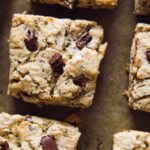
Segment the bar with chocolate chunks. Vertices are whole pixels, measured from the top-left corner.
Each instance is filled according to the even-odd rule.
[[[150,134],[149,132],[145,132],[130,130],[126,130],[115,134],[114,136],[113,143],[113,150],[149,150],[150,148]]]
[[[135,13],[138,15],[150,15],[150,0],[135,0]]]
[[[135,30],[135,35],[132,46],[131,50],[130,59],[129,79],[129,104],[133,109],[145,111],[150,112],[150,25],[146,24],[138,23]]]
[[[12,115],[4,113],[0,113],[0,125],[1,129],[0,136],[0,149],[3,150],[34,150],[76,150],[77,148],[78,141],[81,135],[78,129],[78,128],[72,126],[66,123],[64,123],[53,120],[43,118],[32,116],[29,117],[29,115],[25,116],[17,115]]]
[[[76,7],[91,8],[95,9],[98,8],[113,8],[117,6],[118,0],[32,0],[30,1],[37,2],[51,4],[58,4],[72,9],[72,8]]]
[[[15,14],[13,17],[13,21],[12,26],[9,43],[10,47],[10,58],[11,62],[9,79],[8,94],[13,96],[19,99],[20,98],[27,102],[43,105],[43,104],[62,105],[70,106],[75,107],[89,107],[92,103],[95,91],[97,77],[99,73],[99,68],[101,61],[104,56],[107,44],[108,43],[102,44],[103,36],[103,31],[102,27],[91,21],[81,20],[60,19],[49,17],[19,14]]]

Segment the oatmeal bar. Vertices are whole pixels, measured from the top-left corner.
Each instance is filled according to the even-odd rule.
[[[68,124],[52,120],[40,118],[40,117],[31,116],[27,115],[27,116],[16,115],[12,115],[4,113],[0,113],[0,146],[1,150],[50,150],[76,150],[78,142],[80,135],[78,128],[76,128]]]
[[[73,9],[71,8],[77,7],[90,8],[88,7],[93,8],[115,8],[113,7],[117,6],[118,0],[31,0],[34,2],[38,2],[50,4],[59,4],[67,7]]]
[[[59,19],[48,17],[28,15],[14,14],[10,38],[9,42],[10,44],[10,59],[11,61],[8,94],[13,96],[17,98],[21,98],[25,101],[37,104],[42,104],[63,105],[75,107],[87,107],[91,105],[94,96],[96,84],[96,80],[99,73],[99,66],[102,59],[104,55],[106,49],[107,43],[102,44],[103,34],[103,29],[94,22],[90,21],[81,20]]]
[[[150,0],[135,0],[135,13],[139,15],[145,15],[150,14]]]
[[[129,104],[132,108],[136,109],[150,112],[150,25],[139,23],[141,24],[137,24],[135,38],[134,36],[133,44],[131,50],[130,62],[129,87]]]
[[[150,133],[146,132],[143,132],[130,130],[129,131],[125,131],[118,133],[114,135],[114,139],[113,150],[149,150],[150,148]]]

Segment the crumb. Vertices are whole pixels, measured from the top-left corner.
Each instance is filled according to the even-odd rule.
[[[128,97],[129,95],[129,91],[128,90],[124,90],[122,94],[123,96]]]
[[[128,63],[124,66],[124,70],[128,73],[129,73],[129,63]]]
[[[80,127],[82,124],[82,120],[80,116],[78,114],[75,113],[71,114],[67,116],[66,115],[65,122],[72,124],[72,125]]]

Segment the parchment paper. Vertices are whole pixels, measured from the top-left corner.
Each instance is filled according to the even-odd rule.
[[[58,120],[63,120],[65,116],[73,112],[80,114],[83,120],[83,123],[81,128],[82,136],[79,145],[78,150],[111,150],[112,144],[112,138],[114,133],[121,131],[124,129],[135,129],[145,131],[150,131],[150,114],[142,112],[132,110],[128,107],[126,98],[122,97],[122,92],[127,89],[128,83],[128,76],[125,70],[126,63],[130,62],[129,61],[129,57],[130,49],[132,41],[134,34],[134,29],[137,22],[145,22],[150,23],[150,18],[146,17],[137,17],[133,14],[134,6],[134,0],[120,0],[119,5],[116,9],[112,10],[94,10],[80,9],[70,10],[66,8],[59,6],[54,6],[38,4],[32,4],[25,0],[0,0],[0,112],[6,112],[14,114],[28,114],[57,119]],[[63,107],[56,107],[48,106],[40,108],[32,104],[26,103],[20,100],[16,100],[9,96],[7,96],[8,76],[9,70],[9,50],[7,41],[9,36],[11,24],[12,15],[15,13],[22,13],[25,11],[30,14],[34,14],[50,16],[61,18],[84,19],[92,20],[96,21],[103,26],[105,33],[105,37],[104,41],[108,41],[108,47],[107,51],[100,68],[101,73],[98,79],[97,84],[97,88],[94,103],[90,108],[82,110],[80,109],[74,109]]]

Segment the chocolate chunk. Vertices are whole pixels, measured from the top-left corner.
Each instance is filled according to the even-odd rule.
[[[49,136],[44,136],[41,138],[41,142],[43,149],[44,150],[57,150],[56,142],[55,141],[52,137],[48,135]]]
[[[85,86],[86,84],[87,78],[82,74],[78,76],[73,79],[74,84],[78,85],[79,86]]]
[[[36,34],[37,34],[35,30],[31,31],[32,30],[28,30],[27,38],[24,40],[26,47],[29,51],[36,51],[38,48],[38,39]]]
[[[10,149],[9,145],[7,141],[3,142],[5,143],[0,144],[0,146],[1,150],[10,150]]]
[[[150,51],[147,51],[146,53],[147,59],[149,62],[150,64]]]
[[[86,32],[85,33],[81,35],[81,36],[76,42],[77,47],[80,49],[82,49],[86,44],[90,42],[92,38],[89,34],[90,33]]]
[[[53,55],[50,61],[50,64],[54,72],[59,73],[57,74],[62,74],[63,72],[63,68],[65,64],[63,60],[62,55],[58,53],[57,53]]]
[[[31,116],[29,115],[27,115],[24,120],[25,121],[31,122],[32,124],[33,121]]]

